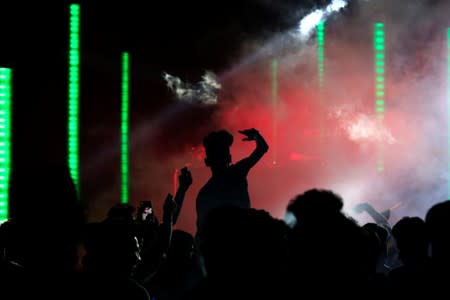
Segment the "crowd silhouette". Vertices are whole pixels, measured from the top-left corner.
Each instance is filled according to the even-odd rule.
[[[444,201],[431,207],[424,220],[416,216],[406,216],[395,224],[389,223],[390,211],[377,212],[368,202],[355,206],[355,212],[366,212],[373,218],[373,222],[361,225],[343,212],[344,199],[332,191],[312,189],[296,196],[285,208],[293,220],[288,224],[271,216],[268,212],[252,208],[248,191],[247,174],[269,149],[262,135],[254,129],[240,131],[246,141],[255,141],[256,147],[249,156],[233,164],[230,151],[234,136],[224,130],[210,133],[203,142],[206,153],[205,165],[211,169],[211,177],[199,192],[196,202],[197,214],[197,232],[195,236],[181,230],[172,230],[183,207],[184,198],[193,180],[190,172],[186,167],[181,170],[178,187],[175,196],[168,194],[164,202],[161,223],[154,214],[151,201],[142,201],[137,210],[132,205],[118,204],[109,209],[103,222],[85,223],[74,184],[66,167],[50,165],[37,165],[42,176],[34,176],[30,171],[30,166],[24,169],[16,168],[11,172],[10,187],[10,218],[0,226],[0,283],[1,299],[148,299],[156,300],[185,299],[291,299],[320,299],[331,296],[338,298],[402,298],[413,297],[444,298],[450,277],[450,201]]]

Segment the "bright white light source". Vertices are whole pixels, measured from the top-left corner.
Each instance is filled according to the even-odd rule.
[[[307,15],[300,21],[298,29],[299,37],[301,41],[306,41],[308,40],[318,24],[326,21],[326,19],[334,13],[339,11],[344,8],[348,5],[348,1],[344,0],[334,0],[326,7],[321,9],[317,9],[313,11]]]

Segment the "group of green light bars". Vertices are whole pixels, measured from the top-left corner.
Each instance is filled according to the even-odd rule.
[[[72,177],[78,189],[80,184],[79,177],[79,110],[80,74],[80,4],[70,4],[70,28],[68,68],[68,164]],[[11,123],[12,83],[12,69],[0,67],[0,223],[8,219],[8,188],[11,165]],[[129,69],[130,61],[128,52],[123,52],[121,57],[122,71],[121,94],[121,203],[128,203],[129,197],[129,87]],[[374,45],[374,86],[375,92],[374,99],[374,107],[378,121],[383,123],[385,107],[385,27],[383,23],[375,23],[373,29]],[[317,27],[317,63],[318,85],[319,89],[323,89],[325,82],[325,23],[320,23]],[[272,63],[272,100],[275,106],[277,96],[277,68],[278,64],[275,59]],[[383,155],[383,144],[379,142],[378,148],[377,165],[377,172],[384,172]],[[450,62],[450,29],[448,29],[448,38],[449,60]],[[450,63],[449,65],[449,86],[450,84]]]

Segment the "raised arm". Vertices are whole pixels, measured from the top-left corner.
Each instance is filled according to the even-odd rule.
[[[178,178],[179,180],[179,184],[178,189],[175,196],[174,201],[176,205],[173,215],[173,225],[175,225],[179,216],[184,200],[186,191],[187,191],[192,183],[192,176],[190,172],[187,167],[185,167],[181,169],[181,173]]]
[[[160,233],[159,238],[161,245],[162,250],[165,252],[169,247],[171,238],[174,212],[176,205],[171,194],[168,194],[165,200],[163,207],[163,221],[160,226]]]
[[[386,227],[389,228],[391,227],[385,215],[377,211],[373,206],[366,202],[367,203],[361,203],[356,206],[355,206],[354,210],[359,213],[363,211],[366,211],[378,225],[381,225]]]
[[[256,147],[252,153],[248,157],[243,159],[237,163],[236,162],[236,167],[240,169],[246,176],[250,169],[262,158],[264,154],[268,151],[269,147],[264,138],[256,129],[252,128],[253,129],[242,130],[238,132],[244,135],[243,141],[256,141]]]

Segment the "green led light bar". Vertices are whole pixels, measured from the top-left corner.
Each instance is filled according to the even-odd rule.
[[[325,64],[325,33],[326,29],[325,22],[320,22],[316,27],[317,52],[316,54],[317,66],[317,72],[319,95],[319,106],[320,110],[319,121],[320,145],[320,150],[322,153],[322,140],[324,136],[325,131],[325,126],[323,118],[324,95],[325,77],[325,70],[324,72]]]
[[[122,92],[121,119],[121,203],[128,203],[129,197],[129,54],[125,52],[122,56]]]
[[[278,63],[277,59],[273,59],[272,62],[271,66],[272,88],[272,103],[273,111],[272,132],[272,136],[273,142],[272,140],[273,145],[272,150],[272,162],[275,166],[277,159],[277,126],[278,118],[277,114],[278,98]]]
[[[8,206],[9,202],[8,193],[9,179],[11,164],[11,110],[12,88],[12,70],[7,68],[0,68],[0,223],[8,219]]]
[[[374,23],[374,73],[375,103],[375,111],[377,118],[379,122],[383,122],[384,118],[385,106],[385,38],[384,23]],[[384,172],[384,163],[383,144],[381,140],[378,145],[377,164],[377,171],[380,173]]]
[[[322,89],[324,85],[324,69],[325,47],[325,24],[326,23],[322,22],[317,25],[317,62],[318,72],[319,88]]]
[[[74,182],[79,191],[79,92],[80,70],[80,57],[79,48],[80,40],[79,36],[80,28],[80,6],[77,4],[70,4],[70,23],[69,52],[69,69],[68,92],[68,163],[71,175]]]

